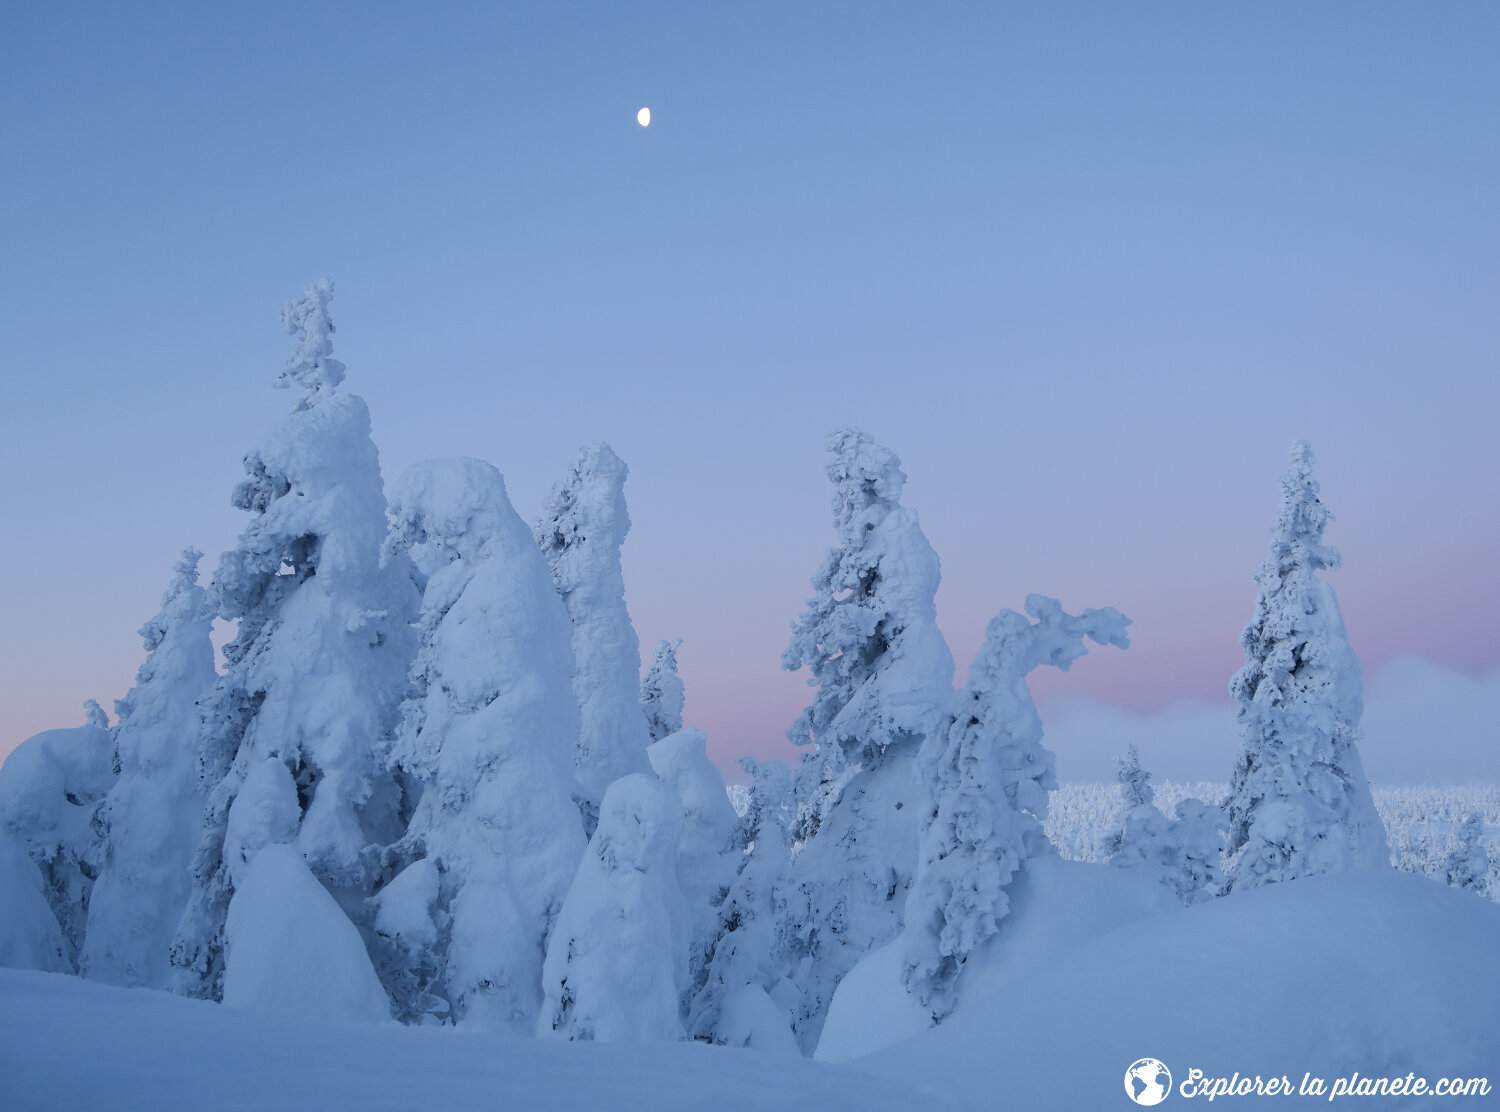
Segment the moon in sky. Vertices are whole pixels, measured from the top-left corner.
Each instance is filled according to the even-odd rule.
[[[636,115],[636,119],[641,127],[648,127],[651,121],[651,111],[649,107],[642,107]]]

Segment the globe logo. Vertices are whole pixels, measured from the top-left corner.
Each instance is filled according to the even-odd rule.
[[[1172,1090],[1173,1080],[1169,1069],[1161,1062],[1152,1058],[1142,1058],[1129,1066],[1124,1077],[1124,1085],[1128,1096],[1138,1105],[1153,1106],[1165,1100]]]

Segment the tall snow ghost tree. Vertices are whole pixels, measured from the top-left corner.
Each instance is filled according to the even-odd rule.
[[[1054,851],[1043,830],[1050,791],[1056,788],[1053,754],[1042,745],[1043,729],[1025,678],[1040,665],[1066,669],[1087,651],[1083,640],[1126,648],[1129,619],[1110,606],[1069,616],[1054,599],[1032,594],[1025,601],[1027,617],[1007,609],[990,621],[985,642],[972,665],[949,730],[934,734],[921,749],[917,767],[929,793],[922,827],[917,877],[906,900],[902,976],[908,991],[940,1021],[957,1003],[957,980],[970,954],[994,934],[1010,909],[1009,885],[1030,858]]]
[[[1333,871],[1390,866],[1385,831],[1375,808],[1356,747],[1362,710],[1362,685],[1359,661],[1348,642],[1335,593],[1315,573],[1340,566],[1338,551],[1323,543],[1323,531],[1332,516],[1320,500],[1309,445],[1293,443],[1289,467],[1283,476],[1280,510],[1268,555],[1254,577],[1259,588],[1254,618],[1240,637],[1246,663],[1233,679],[1230,690],[1239,705],[1242,750],[1234,768],[1228,802],[1229,830],[1226,890],[1245,888]]]
[[[676,651],[682,640],[672,641],[662,639],[657,644],[652,661],[641,684],[640,700],[647,722],[651,741],[657,742],[683,729],[684,685],[677,672]]]
[[[210,634],[214,612],[205,589],[197,584],[200,551],[184,550],[157,614],[139,630],[148,654],[128,695],[116,703],[115,760],[119,778],[103,802],[100,817],[106,829],[100,873],[93,890],[80,971],[90,978],[124,986],[169,987],[169,947],[192,890],[191,862],[203,828],[204,797],[198,776],[199,701],[212,693],[217,677]]]
[[[531,532],[511,507],[501,473],[478,459],[449,459],[418,464],[404,472],[392,493],[392,549],[426,548],[422,564],[444,563],[429,576],[417,625],[423,638],[392,757],[421,784],[421,796],[401,849],[403,857],[421,856],[376,897],[376,931],[390,966],[385,977],[403,1019],[441,1018],[499,1025],[517,1033],[532,1034],[541,1008],[544,946],[586,845],[573,799],[573,755],[580,720],[572,686],[571,626]]]
[[[223,555],[210,587],[222,619],[239,622],[237,636],[225,649],[226,668],[206,706],[200,757],[203,778],[210,789],[205,832],[194,858],[194,891],[172,951],[176,988],[187,995],[221,997],[225,920],[234,890],[234,863],[226,855],[226,830],[239,830],[241,847],[290,839],[344,910],[358,917],[379,876],[371,846],[389,844],[400,835],[400,796],[384,751],[396,718],[414,648],[415,587],[405,558],[383,564],[379,555],[386,531],[385,498],[366,403],[340,388],[345,369],[332,355],[331,284],[324,279],[283,308],[282,318],[295,347],[276,384],[302,390],[297,404],[244,459],[247,478],[234,489],[232,503],[253,515],[235,548]],[[248,776],[271,759],[281,764],[295,789],[296,829],[257,827],[281,814],[260,792],[240,798]]]
[[[566,479],[553,488],[534,531],[572,624],[575,665],[573,688],[582,716],[575,761],[580,803],[587,832],[591,832],[605,788],[622,775],[651,772],[645,751],[651,739],[639,702],[640,666],[639,643],[626,606],[620,550],[630,526],[623,490],[628,468],[607,444],[583,448]]]
[[[548,945],[544,971],[545,999],[537,1033],[574,1040],[621,1041],[677,1040],[684,1037],[679,998],[687,983],[688,917],[677,882],[677,859],[682,820],[678,799],[670,787],[647,775],[631,774],[615,781],[604,794],[597,827],[571,886]]]
[[[946,730],[951,717],[953,661],[936,623],[935,596],[940,579],[939,560],[919,527],[916,512],[899,504],[905,478],[897,456],[857,429],[843,429],[830,437],[834,522],[839,538],[813,579],[815,593],[794,629],[782,662],[789,671],[806,666],[817,694],[787,734],[797,744],[815,746],[797,773],[798,839],[802,842],[782,891],[781,930],[788,954],[800,966],[794,977],[801,995],[793,1018],[800,1044],[808,1054],[816,1044],[835,987],[861,956],[899,933],[905,896],[914,872],[923,796],[912,764],[925,740]]]

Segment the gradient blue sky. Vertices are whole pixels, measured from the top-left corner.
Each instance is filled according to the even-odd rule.
[[[906,493],[945,564],[939,614],[963,673],[993,612],[1040,590],[1074,608],[1114,604],[1136,619],[1131,650],[1101,652],[1040,683],[1150,712],[1185,698],[1225,701],[1289,440],[1311,439],[1347,568],[1332,578],[1368,670],[1409,653],[1476,677],[1500,668],[1496,418],[1500,411],[1500,5],[1472,4],[105,4],[0,6],[0,429],[6,621],[0,629],[0,756],[34,730],[81,721],[80,700],[124,695],[142,654],[135,630],[154,610],[178,548],[193,543],[215,561],[245,520],[227,504],[242,453],[292,400],[268,386],[288,350],[275,311],[308,280],[331,275],[348,386],[369,399],[387,479],[418,458],[466,453],[494,461],[528,519],[584,441],[608,440],[631,466],[627,596],[644,644],[680,635],[691,722],[708,727],[716,756],[789,753],[781,735],[808,693],[777,661],[830,535],[823,434],[854,422],[899,452],[911,479]]]

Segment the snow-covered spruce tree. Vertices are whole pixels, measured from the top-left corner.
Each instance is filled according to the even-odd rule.
[[[578,797],[587,833],[591,833],[605,788],[621,775],[651,772],[645,749],[652,739],[639,703],[640,668],[639,645],[625,602],[620,550],[630,525],[623,492],[627,467],[607,444],[583,448],[566,479],[554,487],[533,530],[572,623],[575,664],[573,688],[582,716],[575,757]]]
[[[1150,773],[1141,768],[1135,745],[1131,745],[1125,758],[1117,762],[1122,804],[1111,831],[1104,837],[1101,848],[1110,865],[1139,873],[1168,887],[1187,906],[1212,898],[1222,886],[1220,862],[1226,818],[1221,809],[1192,798],[1181,801],[1176,808],[1177,821],[1173,822],[1154,804],[1155,791],[1150,784]]]
[[[744,848],[735,841],[739,819],[730,803],[723,778],[706,754],[706,735],[700,730],[690,728],[679,731],[648,747],[648,757],[659,779],[676,791],[683,818],[677,857],[678,883],[689,918],[688,977],[684,990],[683,1007],[684,1016],[708,975],[708,963],[718,931],[718,910],[735,878]]]
[[[676,650],[681,644],[681,640],[673,641],[663,639],[658,642],[640,689],[640,701],[646,718],[651,741],[658,742],[683,728],[684,685],[677,672]]]
[[[789,671],[806,666],[817,694],[787,734],[797,744],[816,746],[803,760],[796,782],[799,848],[781,891],[780,929],[800,995],[793,1018],[803,1052],[812,1053],[838,982],[866,952],[891,940],[900,931],[905,895],[913,875],[924,795],[912,765],[925,739],[945,731],[951,719],[953,661],[936,623],[935,596],[940,577],[938,558],[920,529],[916,513],[898,503],[905,480],[897,456],[854,428],[830,436],[834,521],[839,540],[813,578],[815,594],[797,623],[782,663]]]
[[[598,824],[569,890],[548,945],[544,971],[545,999],[537,1033],[572,1040],[622,1041],[677,1040],[684,1037],[679,1004],[687,976],[688,922],[678,885],[676,864],[682,821],[678,800],[671,788],[650,776],[632,773],[611,783],[602,800]]]
[[[1258,592],[1254,618],[1240,637],[1246,663],[1231,681],[1231,692],[1238,703],[1242,743],[1225,808],[1229,817],[1226,891],[1335,871],[1390,866],[1385,832],[1373,802],[1356,747],[1362,710],[1362,687],[1359,661],[1349,644],[1335,594],[1315,573],[1340,566],[1338,552],[1323,543],[1323,530],[1332,517],[1319,498],[1310,446],[1294,442],[1289,466],[1283,477],[1280,510],[1268,555],[1255,576]]]
[[[580,718],[574,697],[570,623],[531,532],[512,508],[501,473],[482,460],[450,459],[417,464],[402,474],[391,494],[391,550],[425,547],[423,564],[446,560],[428,579],[417,625],[423,637],[392,758],[421,785],[421,795],[398,856],[420,857],[375,898],[377,947],[398,1013],[407,1020],[438,1018],[498,1025],[517,1033],[533,1033],[540,1011],[545,943],[586,845],[573,795],[573,759]]]
[[[1053,754],[1042,745],[1043,729],[1027,684],[1028,673],[1045,664],[1065,670],[1086,651],[1084,637],[1102,645],[1129,646],[1125,630],[1130,620],[1113,608],[1090,609],[1077,616],[1066,614],[1056,600],[1031,594],[1025,601],[1026,616],[1004,609],[988,624],[985,642],[972,665],[949,730],[934,734],[921,749],[917,768],[927,787],[916,878],[905,904],[902,976],[909,993],[939,1020],[957,1004],[957,980],[970,953],[992,936],[1010,909],[1009,884],[1030,858],[1054,851],[1043,830],[1050,791],[1056,787]]]
[[[128,695],[116,703],[114,750],[118,779],[103,802],[100,816],[106,831],[99,876],[92,892],[85,945],[80,957],[80,972],[90,978],[118,985],[166,988],[170,984],[169,949],[192,889],[191,862],[203,830],[204,799],[198,770],[199,701],[212,693],[217,677],[210,634],[214,612],[204,588],[197,583],[200,552],[185,549],[162,600],[160,612],[139,630],[148,654]]]
[[[1490,865],[1488,849],[1483,840],[1483,816],[1478,812],[1470,812],[1465,818],[1460,829],[1459,843],[1447,856],[1444,863],[1444,879],[1451,886],[1483,896],[1487,894]]]
[[[739,762],[753,777],[748,806],[735,839],[745,847],[736,878],[718,910],[718,928],[705,974],[689,1009],[688,1031],[694,1037],[719,1044],[799,1052],[791,1033],[787,1015],[771,1001],[770,994],[784,975],[776,928],[774,888],[787,870],[790,854],[790,832],[793,819],[791,771],[779,761],[762,762],[746,756]]]
[[[174,987],[186,995],[217,998],[222,994],[225,922],[238,873],[250,863],[233,857],[272,841],[293,840],[312,871],[349,914],[359,917],[379,875],[371,846],[393,843],[400,834],[400,792],[386,768],[385,742],[394,727],[416,641],[409,624],[418,604],[407,560],[380,561],[386,529],[385,501],[367,407],[362,399],[340,388],[345,368],[331,356],[330,285],[325,279],[282,308],[283,322],[296,343],[276,385],[300,388],[299,402],[243,460],[248,478],[233,490],[232,503],[253,515],[234,550],[224,553],[210,587],[222,618],[238,622],[237,636],[225,649],[226,669],[206,703],[199,760],[209,793],[205,832],[194,857],[194,891],[173,945]],[[269,760],[281,763],[295,791],[296,829],[256,830],[271,814],[260,797],[240,799],[248,775]],[[225,843],[231,827],[244,835],[233,846]]]
[[[92,700],[85,704],[86,724],[75,728],[44,731],[23,742],[0,765],[0,835],[8,835],[25,850],[42,875],[46,898],[61,931],[68,969],[74,969],[84,939],[90,902],[101,851],[102,832],[97,813],[98,805],[114,783],[111,731],[96,724],[103,714]]]

